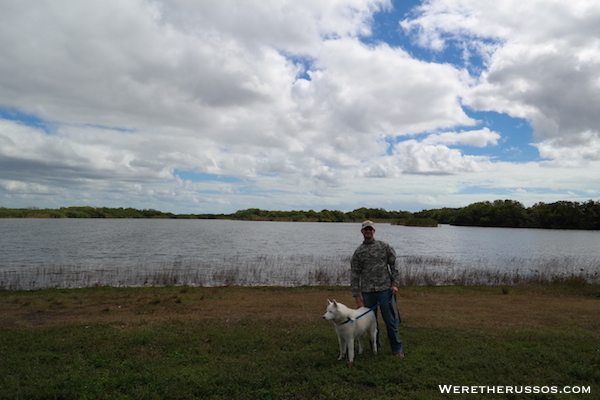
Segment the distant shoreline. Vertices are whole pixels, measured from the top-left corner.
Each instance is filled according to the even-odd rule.
[[[414,213],[406,211],[389,211],[379,208],[359,208],[349,212],[325,209],[320,211],[271,211],[252,208],[238,211],[231,214],[180,214],[166,213],[152,209],[148,209],[93,207],[64,207],[57,209],[40,209],[33,207],[22,209],[0,208],[0,218],[74,218],[187,219],[216,219],[254,221],[309,222],[359,222],[370,220],[376,222],[410,226],[437,226],[437,224],[448,224],[458,226],[549,229],[588,230],[600,230],[600,201],[590,200],[582,203],[565,201],[560,201],[550,204],[538,203],[526,209],[520,202],[512,200],[497,200],[493,202],[486,201],[476,203],[460,208],[445,208],[419,211]]]

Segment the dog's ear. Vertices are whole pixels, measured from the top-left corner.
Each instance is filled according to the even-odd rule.
[[[329,305],[332,304],[332,303],[328,298],[327,301]]]
[[[337,301],[334,299],[333,302],[334,306],[337,307],[338,305]]]

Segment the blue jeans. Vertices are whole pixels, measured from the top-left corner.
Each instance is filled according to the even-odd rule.
[[[402,342],[399,338],[398,322],[396,319],[393,302],[388,300],[390,294],[389,290],[378,292],[363,292],[362,295],[365,307],[371,308],[381,302],[383,303],[376,309],[374,311],[377,319],[378,308],[382,312],[381,313],[386,325],[388,339],[393,353],[401,352],[403,348]],[[379,327],[378,325],[377,336],[377,342],[378,350],[381,348],[381,344],[379,334]]]

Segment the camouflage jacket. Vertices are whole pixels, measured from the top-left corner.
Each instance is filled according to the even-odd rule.
[[[351,290],[354,297],[360,296],[362,292],[374,292],[386,290],[393,286],[399,286],[399,273],[396,264],[396,255],[395,251],[388,243],[377,240],[371,242],[363,242],[356,250],[353,255],[351,262]]]

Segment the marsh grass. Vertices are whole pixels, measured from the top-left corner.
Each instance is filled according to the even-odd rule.
[[[581,284],[596,283],[600,282],[600,260],[586,262],[570,257],[559,257],[548,259],[528,259],[511,257],[504,259],[483,259],[472,261],[469,265],[465,265],[451,258],[432,256],[408,256],[400,259],[399,268],[402,286],[444,286],[448,285],[465,286],[478,286],[482,285],[499,286],[508,286],[528,284],[566,283]]]
[[[583,291],[579,288],[547,287],[548,293],[540,293],[538,287],[518,286],[513,294],[504,297],[497,288],[425,287],[403,290],[400,305],[406,313],[400,332],[408,356],[397,360],[386,347],[376,356],[368,352],[357,357],[354,370],[337,360],[337,341],[332,324],[320,318],[327,297],[347,298],[347,288],[121,288],[102,288],[1,293],[0,299],[13,323],[0,329],[0,399],[328,399],[351,398],[386,399],[431,399],[464,398],[440,393],[438,385],[575,386],[589,387],[592,394],[580,398],[594,398],[600,389],[600,317],[594,311],[599,300],[587,294],[599,293],[597,285]],[[514,396],[510,399],[568,399],[566,395]],[[469,399],[506,399],[506,394],[468,395]],[[45,311],[31,313],[45,303]],[[529,321],[522,316],[528,314],[535,318]],[[117,310],[115,304],[129,304]]]
[[[29,290],[51,288],[74,288],[112,286],[114,287],[163,286],[271,286],[337,285],[344,284],[349,280],[349,257],[279,256],[260,256],[249,259],[236,256],[217,259],[177,259],[172,263],[164,263],[156,265],[135,265],[127,267],[84,267],[73,265],[29,267],[16,268],[0,271],[0,289],[9,290]]]
[[[0,290],[28,290],[52,288],[75,288],[108,286],[123,287],[195,286],[199,287],[230,286],[328,286],[347,285],[350,279],[350,256],[327,257],[305,256],[264,256],[245,258],[238,256],[204,260],[176,258],[172,263],[163,263],[156,265],[135,265],[124,267],[101,266],[97,267],[71,265],[57,266],[24,267],[0,271]],[[402,286],[488,285],[507,286],[530,283],[600,283],[600,260],[583,261],[573,257],[560,257],[545,259],[505,258],[472,260],[467,264],[454,259],[436,256],[406,256],[398,258]]]

